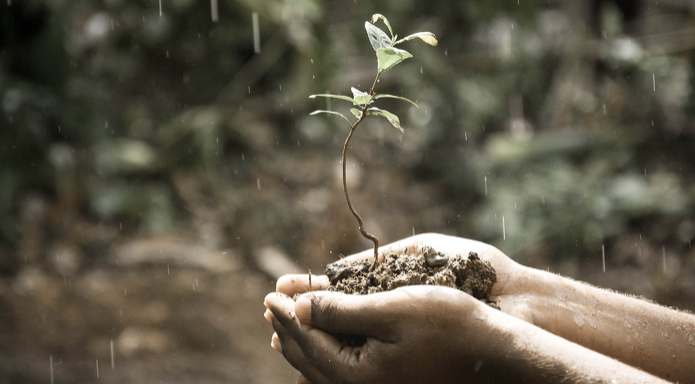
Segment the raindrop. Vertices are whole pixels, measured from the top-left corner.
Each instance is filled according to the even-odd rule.
[[[257,178],[257,189],[260,190],[261,190],[261,183],[260,178]]]
[[[115,368],[114,350],[114,345],[113,340],[110,340],[110,344],[111,360],[111,367],[113,371]]]
[[[485,194],[487,197],[488,193],[487,180],[487,176],[484,177],[485,190]]]
[[[99,378],[99,366],[98,359],[96,359],[96,377]]]
[[[53,362],[52,355],[49,355],[50,374],[50,383],[53,384],[54,384],[53,366]],[[8,0],[8,4],[9,2],[9,0]]]
[[[122,225],[121,221],[120,223],[119,221],[120,230],[122,231],[123,230]]]
[[[465,141],[467,141],[467,132],[464,132]]]
[[[59,134],[61,132],[61,128],[62,127],[58,126]]]
[[[603,270],[604,274],[606,272],[605,261],[605,247],[602,243],[602,262]]]
[[[167,49],[166,53],[166,57],[169,58],[169,52]]]
[[[314,63],[313,58],[310,58],[311,65],[312,64]]]
[[[325,251],[325,243],[323,239],[321,241],[321,247],[322,251]]]
[[[506,236],[505,221],[504,216],[502,216],[502,222],[503,236],[503,240],[506,240]]]
[[[163,1],[159,0],[159,16],[162,17],[162,2]]]
[[[252,16],[252,24],[254,40],[254,51],[257,55],[261,52],[260,37],[259,22],[258,13],[253,11]]]
[[[607,108],[605,102],[603,105],[603,110],[604,114],[607,114]]]
[[[665,246],[662,246],[662,261],[663,271],[665,274],[666,270],[666,257]]]
[[[653,91],[656,92],[655,74],[653,72]]]
[[[252,93],[251,92],[250,85],[248,88],[248,94]]]
[[[218,4],[217,0],[211,0],[211,17],[213,22],[217,22],[219,18],[218,11]]]
[[[420,67],[420,73],[423,74],[423,67]]]
[[[415,236],[415,230],[413,226],[412,229],[412,236]]]
[[[245,161],[245,158],[243,153],[241,154],[242,160],[243,161]]]
[[[282,86],[283,85],[279,84],[279,90],[282,91]]]

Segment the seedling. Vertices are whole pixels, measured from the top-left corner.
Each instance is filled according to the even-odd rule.
[[[382,14],[374,14],[371,18],[371,22],[365,22],[365,26],[368,37],[377,57],[377,72],[371,88],[365,93],[351,86],[352,97],[342,95],[326,94],[317,94],[309,96],[309,98],[320,97],[338,99],[352,103],[354,108],[349,109],[356,120],[353,122],[340,112],[326,110],[316,110],[309,115],[315,115],[323,113],[340,116],[350,125],[350,131],[345,142],[342,153],[342,180],[345,197],[349,208],[359,225],[359,230],[363,237],[374,242],[374,267],[378,262],[378,253],[379,239],[365,230],[363,221],[351,202],[346,181],[346,161],[349,144],[356,129],[367,116],[383,117],[394,127],[404,133],[398,116],[388,111],[372,106],[375,101],[381,98],[390,98],[402,100],[418,107],[416,103],[404,97],[387,94],[379,94],[375,92],[375,88],[382,73],[394,67],[406,59],[413,57],[410,53],[394,46],[410,40],[419,39],[432,46],[436,46],[438,42],[434,34],[427,32],[419,32],[398,40],[388,20]],[[390,33],[391,38],[381,29],[374,25],[378,20],[382,20]]]

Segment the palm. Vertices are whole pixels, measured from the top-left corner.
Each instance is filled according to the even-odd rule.
[[[523,272],[523,268],[499,250],[491,245],[473,240],[439,234],[422,234],[398,241],[380,248],[379,253],[380,258],[389,253],[416,253],[423,246],[431,246],[436,250],[450,256],[475,252],[483,259],[489,261],[496,271],[497,275],[497,282],[493,288],[490,299],[498,302],[502,311],[508,313],[524,320],[529,320],[524,311],[525,306],[522,298],[524,288],[517,283],[519,274]],[[304,293],[310,289],[308,275],[292,275],[281,278],[277,285],[277,291],[291,296],[297,293]],[[313,276],[311,290],[323,290],[328,288],[328,279],[324,276]],[[373,257],[373,253],[371,249],[345,258],[343,261],[351,262]]]

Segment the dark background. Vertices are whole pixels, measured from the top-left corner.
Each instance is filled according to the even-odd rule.
[[[384,244],[421,232],[441,232],[490,242],[522,264],[548,270],[683,309],[695,310],[695,76],[695,8],[689,0],[458,1],[164,0],[160,2],[131,0],[75,1],[2,0],[0,14],[0,383],[238,383],[294,382],[297,374],[269,347],[272,330],[262,319],[262,299],[280,273],[320,271],[339,256],[368,248],[346,206],[340,182],[340,154],[347,130],[344,120],[307,114],[316,109],[347,111],[347,105],[306,97],[314,93],[350,94],[350,86],[369,89],[377,63],[363,26],[375,11],[386,15],[399,36],[431,30],[440,39],[437,48],[414,41],[402,45],[415,56],[382,75],[377,91],[401,95],[418,101],[420,109],[392,100],[380,105],[402,117],[404,135],[378,119],[367,119],[354,138],[348,161],[348,177],[355,206]],[[253,13],[258,16],[260,53],[254,48]]]

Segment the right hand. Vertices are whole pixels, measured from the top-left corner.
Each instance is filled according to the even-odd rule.
[[[497,302],[503,312],[529,322],[533,323],[533,318],[527,304],[528,297],[526,278],[526,267],[519,265],[499,250],[491,245],[473,240],[433,233],[413,236],[379,248],[379,257],[381,261],[385,255],[392,253],[416,253],[422,246],[428,246],[451,257],[457,254],[467,255],[471,251],[477,253],[481,259],[489,261],[496,271],[497,281],[491,292],[490,299]],[[330,284],[326,275],[311,275],[311,289],[310,290],[309,275],[305,274],[283,275],[277,282],[276,291],[291,297],[297,293],[301,294],[310,291],[327,290]],[[353,262],[373,257],[373,250],[369,249],[345,258],[340,262]]]

